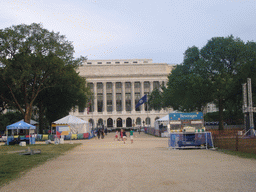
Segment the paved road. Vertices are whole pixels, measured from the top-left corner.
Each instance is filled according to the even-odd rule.
[[[97,139],[77,141],[83,144],[66,154],[33,169],[21,178],[14,181],[0,189],[0,191],[86,191],[109,191],[113,192],[126,191],[225,191],[256,191],[256,161],[232,156],[209,150],[167,150],[168,141],[167,138],[159,138],[141,133],[140,136],[137,132],[133,144],[128,140],[126,144],[120,141],[114,141],[114,132],[107,135],[104,140],[95,140]]]

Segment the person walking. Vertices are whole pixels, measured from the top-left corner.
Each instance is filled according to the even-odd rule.
[[[120,135],[122,142],[123,140],[123,129],[121,129],[120,131]]]
[[[131,145],[133,142],[133,136],[134,132],[131,128],[130,133]]]
[[[104,133],[105,135],[104,131],[104,130],[105,129],[101,128],[101,139],[104,139]]]
[[[97,129],[97,134],[99,140],[100,138],[100,133],[101,135],[100,130],[101,129]]]
[[[140,126],[138,131],[140,135],[141,130],[141,126]]]
[[[114,142],[116,138],[118,141],[118,135],[119,133],[117,129],[114,140]]]
[[[126,138],[127,138],[125,130],[123,132],[123,139],[125,145]]]

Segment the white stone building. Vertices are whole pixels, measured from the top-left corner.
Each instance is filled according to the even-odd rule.
[[[152,59],[126,59],[124,60],[90,60],[84,61],[83,65],[79,67],[78,71],[81,76],[86,78],[87,83],[94,95],[87,109],[77,109],[69,113],[92,123],[94,128],[95,127],[102,124],[106,127],[111,128],[149,126],[154,126],[155,120],[164,116],[173,111],[170,109],[163,109],[159,111],[149,110],[146,103],[135,109],[136,104],[143,95],[151,93],[153,89],[158,88],[163,84],[166,85],[170,73],[174,65],[170,65],[165,63],[152,63]]]

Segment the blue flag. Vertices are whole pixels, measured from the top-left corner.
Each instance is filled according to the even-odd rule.
[[[147,95],[144,95],[139,101],[136,105],[135,108],[139,107],[141,105],[147,101]]]

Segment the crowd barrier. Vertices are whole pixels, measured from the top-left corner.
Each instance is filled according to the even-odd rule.
[[[64,140],[75,140],[90,139],[94,137],[95,136],[91,133],[80,133],[78,134],[65,135],[64,137]],[[54,141],[55,137],[61,138],[60,137],[62,136],[53,134],[52,135],[44,134],[37,134],[35,135],[36,141],[44,141],[49,140]]]
[[[196,132],[194,133],[170,133],[170,138],[169,136],[168,144],[169,148],[178,149],[191,147],[198,148],[205,148],[214,147],[212,138],[212,134],[209,132],[204,132],[198,133],[200,132]]]
[[[157,129],[150,127],[148,127],[144,129],[146,134],[148,134],[160,137],[162,136],[162,132],[163,134],[165,130],[164,129],[162,130]]]

